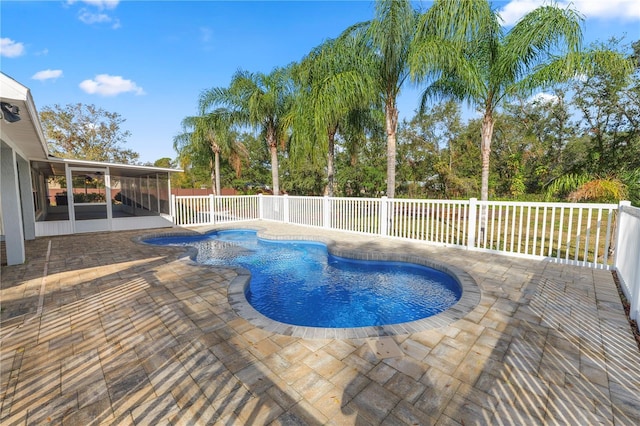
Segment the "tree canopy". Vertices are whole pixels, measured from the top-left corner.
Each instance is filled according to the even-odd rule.
[[[371,76],[374,83],[374,88],[382,103],[384,111],[384,122],[386,131],[387,159],[387,184],[386,193],[389,198],[395,198],[396,176],[396,135],[398,124],[399,113],[397,105],[397,99],[405,82],[409,75],[409,60],[411,42],[416,29],[418,14],[413,8],[409,0],[378,0],[375,5],[374,18],[370,21],[357,24],[346,30],[342,36],[356,34],[369,48],[370,55],[363,55],[363,71]]]
[[[139,160],[139,154],[122,146],[132,134],[128,130],[121,130],[121,126],[126,120],[115,112],[109,112],[94,105],[76,104],[46,106],[40,112],[40,118],[47,141],[50,154],[58,157],[117,163],[134,164]]]
[[[481,180],[481,200],[487,200],[489,188],[489,164],[496,112],[502,101],[518,95],[530,95],[534,89],[567,80],[576,74],[578,67],[575,59],[580,50],[582,38],[581,19],[575,10],[543,5],[527,14],[507,32],[501,27],[499,13],[486,1],[461,2],[437,1],[421,18],[417,34],[413,41],[411,60],[411,67],[414,78],[419,81],[426,80],[430,81],[423,94],[422,106],[434,97],[439,97],[464,101],[477,108],[483,116],[481,130],[482,175]]]
[[[231,130],[230,111],[220,108],[210,113],[199,116],[187,117],[182,121],[184,132],[174,137],[174,146],[182,162],[203,163],[208,163],[211,170],[211,180],[214,194],[221,195],[220,157],[222,156],[229,161],[238,176],[241,172],[243,159],[248,156],[246,149],[242,143],[236,140],[238,135]]]
[[[230,124],[241,126],[249,126],[261,132],[271,155],[273,194],[279,195],[279,184],[278,148],[283,149],[288,138],[288,132],[285,117],[291,105],[292,99],[292,86],[289,68],[276,68],[270,74],[248,72],[242,70],[235,73],[228,88],[214,88],[203,92],[200,97],[199,104],[201,112],[205,114],[213,108],[225,108],[229,113]]]
[[[575,9],[548,5],[535,9],[510,28],[503,28],[498,12],[488,1],[458,2],[437,0],[426,11],[417,12],[409,1],[377,0],[372,20],[351,25],[335,39],[326,40],[295,63],[266,74],[239,70],[228,85],[204,91],[198,102],[202,117],[224,110],[229,119],[218,132],[235,132],[247,147],[248,156],[241,159],[243,175],[233,174],[232,162],[222,156],[220,181],[246,193],[266,186],[270,169],[273,192],[312,195],[413,197],[542,200],[546,197],[590,201],[627,197],[640,203],[640,83],[640,40],[625,46],[619,39],[582,48],[582,19]],[[424,88],[420,110],[400,121],[396,100],[409,77]],[[193,185],[202,181],[204,162],[192,153],[180,158],[191,163]],[[473,111],[462,112],[465,104]]]
[[[342,136],[344,140],[355,141],[352,137],[354,132],[363,132],[371,122],[371,111],[375,109],[377,94],[371,87],[375,84],[370,74],[362,71],[361,56],[366,53],[358,45],[359,40],[348,35],[340,38],[326,41],[303,59],[293,70],[293,78],[295,86],[294,101],[287,117],[292,129],[292,140],[290,147],[291,160],[299,165],[302,161],[307,163],[306,169],[314,168],[318,170],[318,164],[326,161],[327,194],[333,197],[335,188],[335,153],[336,137]]]

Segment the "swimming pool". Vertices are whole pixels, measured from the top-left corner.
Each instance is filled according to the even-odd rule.
[[[224,230],[196,236],[166,236],[145,239],[146,243],[152,244],[194,246],[198,251],[197,262],[219,266],[239,266],[250,271],[251,279],[244,291],[247,300],[258,312],[276,321],[297,326],[337,328],[365,327],[404,323],[429,317],[444,311],[456,303],[462,295],[461,286],[451,275],[422,265],[391,261],[369,261],[350,259],[329,254],[326,244],[306,241],[276,241],[259,238],[254,230]]]

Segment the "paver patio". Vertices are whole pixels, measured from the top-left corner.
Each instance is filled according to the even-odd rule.
[[[0,419],[1,425],[178,424],[311,424],[418,424],[422,425],[523,424],[640,424],[640,355],[610,272],[388,239],[261,222],[242,224],[275,235],[323,235],[349,250],[406,252],[464,269],[475,279],[482,292],[479,304],[464,317],[445,326],[391,337],[403,354],[381,359],[373,350],[376,339],[309,339],[280,335],[261,329],[237,315],[227,299],[227,287],[237,275],[236,270],[196,265],[181,248],[141,245],[134,239],[162,230],[75,235],[27,241],[27,264],[2,268]]]

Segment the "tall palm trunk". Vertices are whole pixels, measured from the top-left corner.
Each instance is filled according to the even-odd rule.
[[[209,163],[210,161],[210,176],[212,188],[212,190],[215,194],[216,183],[215,166],[215,156],[211,158],[210,157]]]
[[[220,157],[219,150],[215,150],[214,153],[214,163],[215,161],[214,168],[215,178],[214,195],[221,195],[220,171]]]
[[[387,198],[395,198],[395,180],[396,158],[396,136],[398,117],[398,111],[392,97],[388,96],[389,100],[385,109],[387,140]]]
[[[279,186],[278,165],[277,146],[273,145],[270,145],[271,163],[272,173],[273,195],[279,195]]]
[[[487,201],[488,199],[489,170],[491,147],[491,142],[494,126],[494,120],[491,111],[487,111],[484,115],[481,130],[481,152],[482,164],[481,187],[481,201]]]
[[[210,134],[208,138],[212,153],[214,157],[213,160],[211,175],[212,181],[212,190],[215,195],[220,195],[221,190],[220,187],[220,147],[216,141],[215,135]]]
[[[491,111],[487,111],[484,115],[481,130],[481,153],[482,163],[481,186],[481,201],[488,201],[488,196],[489,170],[491,147],[491,142],[494,125],[493,117]],[[483,205],[481,209],[481,223],[480,221],[481,238],[484,239],[485,229],[487,221],[487,206]]]
[[[327,173],[328,185],[327,194],[330,198],[334,196],[335,180],[335,167],[334,163],[335,157],[335,135],[337,131],[337,128],[333,128],[328,131],[328,143],[327,166]]]
[[[272,128],[268,128],[266,137],[271,159],[272,184],[273,188],[273,195],[279,195],[279,175],[278,170],[277,141],[275,135],[275,130]]]

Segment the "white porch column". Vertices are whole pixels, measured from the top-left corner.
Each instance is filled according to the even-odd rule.
[[[174,202],[171,187],[171,173],[167,173],[167,191],[168,196],[167,201],[170,203],[169,208],[169,215],[173,217],[175,213],[173,209]],[[174,222],[175,224],[175,219]]]
[[[108,166],[104,175],[105,192],[108,227],[109,230],[113,230],[113,204],[111,188],[112,183],[111,182],[111,178],[110,169]]]
[[[0,188],[2,212],[3,228],[5,239],[6,249],[7,265],[13,265],[25,263],[24,229],[23,226],[23,218],[21,211],[20,193],[17,161],[15,151],[2,143],[0,150]]]
[[[35,239],[35,209],[33,197],[33,183],[31,180],[31,174],[29,162],[21,157],[16,155],[19,187],[22,205],[22,214],[24,239],[29,240]]]
[[[157,203],[157,210],[158,214],[161,214],[161,197],[160,182],[159,175],[157,172],[155,175],[156,199]]]

